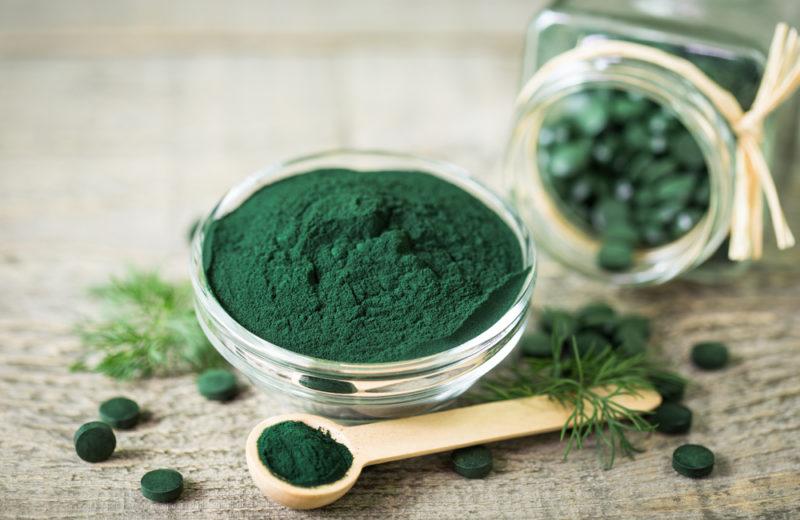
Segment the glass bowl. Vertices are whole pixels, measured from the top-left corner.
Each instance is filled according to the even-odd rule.
[[[427,412],[446,406],[509,355],[520,340],[525,327],[536,276],[536,258],[533,240],[521,219],[506,202],[469,176],[463,169],[447,163],[387,152],[341,150],[306,156],[273,165],[250,176],[229,191],[202,222],[193,238],[191,256],[191,277],[198,320],[208,338],[224,358],[264,391],[283,396],[294,407],[335,419],[355,421],[399,417]],[[212,292],[205,273],[203,254],[206,231],[212,222],[231,212],[252,194],[264,186],[285,178],[321,168],[343,168],[371,173],[383,170],[413,170],[427,172],[455,185],[473,195],[496,213],[509,227],[518,239],[524,265],[529,271],[512,305],[500,319],[481,334],[451,349],[425,357],[389,363],[344,363],[305,356],[274,344],[253,334],[238,323],[225,311]]]

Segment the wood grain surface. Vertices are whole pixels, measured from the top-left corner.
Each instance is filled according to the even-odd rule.
[[[368,1],[203,1],[1,0],[0,13],[0,518],[565,518],[792,519],[800,517],[800,249],[778,254],[770,248],[766,259],[729,284],[711,286],[679,282],[648,290],[613,290],[583,279],[544,259],[534,305],[575,306],[598,297],[654,317],[657,341],[672,364],[692,379],[686,402],[695,412],[695,426],[686,436],[655,435],[639,440],[645,452],[604,472],[590,450],[573,454],[565,463],[556,434],[494,444],[497,469],[486,481],[465,480],[450,470],[444,454],[367,468],[350,495],[324,510],[304,514],[284,509],[261,498],[246,471],[243,444],[249,429],[262,418],[286,410],[279,397],[248,389],[241,398],[225,406],[199,397],[191,376],[124,384],[91,374],[75,374],[66,370],[80,349],[71,327],[93,310],[84,290],[131,265],[159,267],[174,277],[186,277],[188,248],[183,239],[187,226],[237,180],[268,163],[311,151],[342,146],[396,149],[448,160],[465,166],[496,187],[502,186],[495,170],[505,142],[519,72],[523,29],[539,2],[525,0]],[[119,393],[136,398],[151,415],[143,425],[118,435],[118,451],[109,462],[91,465],[77,460],[70,441],[75,428],[95,416],[98,402]],[[139,477],[149,469],[168,466],[182,471],[188,484],[182,500],[170,505],[148,503],[138,492]],[[711,478],[690,481],[670,469],[671,450],[687,441],[705,444],[717,452],[718,464]],[[705,338],[727,341],[735,358],[732,367],[716,373],[699,373],[686,361],[691,343]],[[781,190],[796,231],[800,232],[800,191],[789,183]]]

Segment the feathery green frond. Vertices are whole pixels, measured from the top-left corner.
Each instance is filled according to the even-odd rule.
[[[615,399],[622,395],[634,395],[641,391],[654,389],[650,379],[655,377],[682,380],[680,376],[659,368],[643,354],[628,357],[619,354],[609,347],[580,354],[573,337],[569,355],[563,356],[566,335],[557,326],[551,335],[553,357],[548,359],[524,358],[519,366],[486,379],[471,396],[478,401],[491,401],[545,395],[571,409],[571,414],[561,430],[561,439],[566,441],[564,453],[565,460],[573,450],[585,447],[589,438],[593,437],[601,460],[606,469],[611,468],[619,455],[631,456],[638,451],[628,436],[634,432],[650,432],[654,428],[639,413],[617,403]]]
[[[107,284],[91,289],[90,293],[103,304],[102,319],[84,323],[78,326],[77,332],[86,351],[72,367],[75,370],[92,370],[116,379],[129,379],[180,374],[223,365],[224,361],[205,337],[194,315],[190,284],[168,282],[155,272],[131,270],[122,278],[113,277]]]

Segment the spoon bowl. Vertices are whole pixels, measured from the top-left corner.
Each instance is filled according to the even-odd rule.
[[[291,413],[272,417],[258,423],[249,434],[246,445],[246,457],[249,471],[256,485],[265,496],[287,507],[294,509],[313,509],[327,505],[337,500],[349,491],[358,479],[364,464],[358,447],[347,435],[347,428],[321,416],[303,413]],[[267,427],[286,421],[300,421],[314,428],[321,428],[327,431],[335,441],[345,445],[354,457],[351,466],[342,478],[332,483],[314,487],[305,487],[294,485],[274,475],[261,460],[258,451],[258,438]]]

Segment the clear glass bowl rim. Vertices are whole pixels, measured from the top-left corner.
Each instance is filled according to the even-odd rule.
[[[255,355],[276,363],[305,372],[311,371],[318,375],[339,378],[377,379],[415,374],[449,366],[481,354],[494,345],[494,339],[527,312],[537,275],[537,257],[536,248],[527,226],[511,204],[471,176],[466,170],[449,162],[423,158],[415,155],[378,150],[341,148],[314,153],[275,163],[255,172],[233,186],[201,221],[192,239],[190,266],[190,273],[196,304],[201,306],[237,340],[237,344]],[[238,198],[239,191],[250,190],[250,194],[275,181],[325,166],[311,166],[301,172],[280,176],[283,171],[317,161],[346,162],[348,158],[405,162],[418,165],[399,169],[418,169],[452,183],[478,198],[507,224],[518,238],[527,275],[512,305],[493,325],[477,336],[458,346],[429,356],[394,362],[378,363],[349,363],[316,358],[300,354],[272,343],[252,333],[230,316],[216,299],[209,285],[203,266],[203,245],[207,224],[224,215],[219,215],[220,209],[230,198]],[[365,173],[378,169],[364,169]]]

